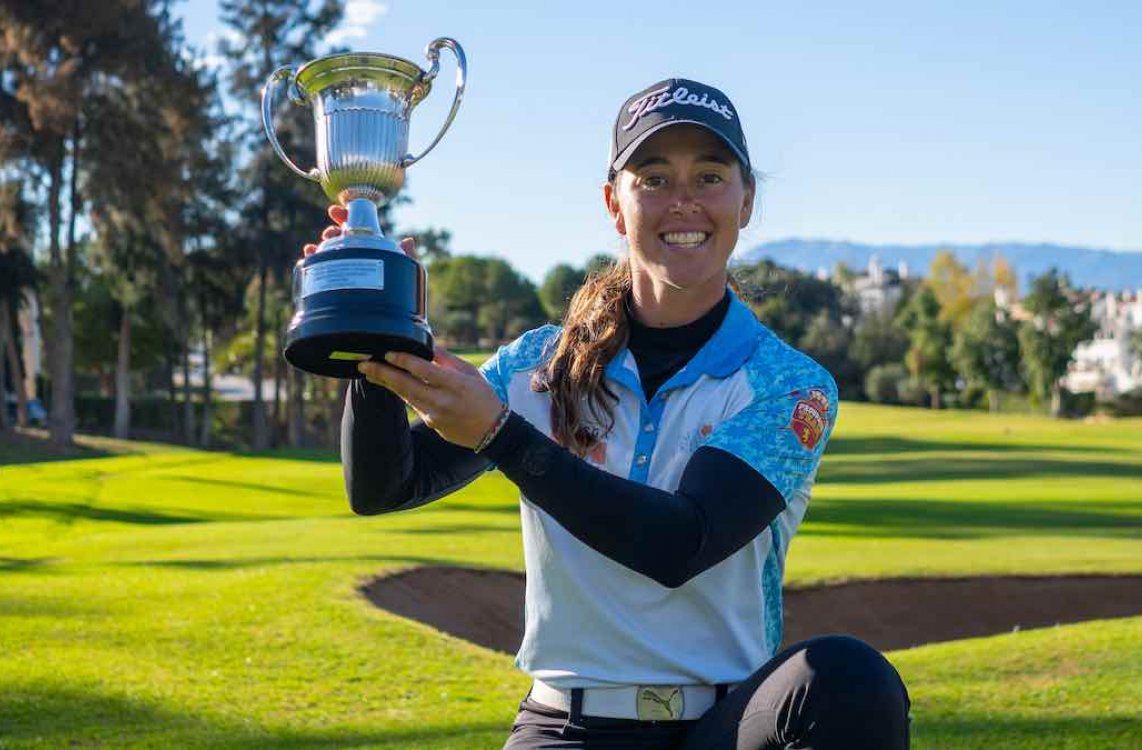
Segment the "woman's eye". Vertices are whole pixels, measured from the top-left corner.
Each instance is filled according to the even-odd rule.
[[[650,175],[643,178],[642,181],[643,186],[650,189],[656,189],[665,186],[667,181],[665,177],[658,175]]]
[[[704,184],[720,184],[723,180],[722,176],[717,173],[706,173],[701,176],[701,182]]]

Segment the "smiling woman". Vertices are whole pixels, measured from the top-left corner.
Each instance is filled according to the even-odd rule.
[[[670,78],[628,98],[614,124],[604,203],[617,231],[628,242],[628,255],[585,283],[572,300],[562,326],[544,326],[502,348],[479,370],[438,348],[431,363],[399,352],[361,365],[344,412],[342,458],[351,506],[361,515],[414,508],[451,493],[493,466],[519,486],[527,578],[524,632],[516,663],[534,679],[505,748],[644,748],[648,750],[802,747],[819,750],[899,750],[908,746],[908,695],[895,669],[876,651],[857,639],[824,636],[782,650],[782,572],[789,543],[804,515],[819,462],[837,419],[837,390],[829,372],[767,330],[727,286],[727,262],[751,214],[755,191],[746,141],[735,108],[721,91],[694,81]],[[410,427],[403,404],[409,404],[422,418]]]

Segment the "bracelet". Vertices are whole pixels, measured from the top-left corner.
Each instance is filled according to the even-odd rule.
[[[511,412],[507,404],[503,404],[499,414],[495,422],[485,434],[477,446],[473,449],[475,453],[480,453],[488,447],[499,433],[507,422]]]

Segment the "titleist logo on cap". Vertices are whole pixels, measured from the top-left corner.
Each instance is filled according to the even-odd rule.
[[[728,106],[708,97],[706,93],[699,95],[691,93],[683,86],[679,86],[672,91],[667,86],[650,92],[631,103],[627,110],[632,116],[629,122],[622,126],[622,130],[628,130],[635,126],[639,119],[647,114],[672,104],[703,107],[719,113],[727,120],[734,120],[734,113]]]

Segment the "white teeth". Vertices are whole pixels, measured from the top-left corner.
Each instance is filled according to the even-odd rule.
[[[709,235],[705,232],[667,232],[662,235],[662,239],[668,244],[675,245],[689,245],[694,246],[700,244],[706,240]]]

